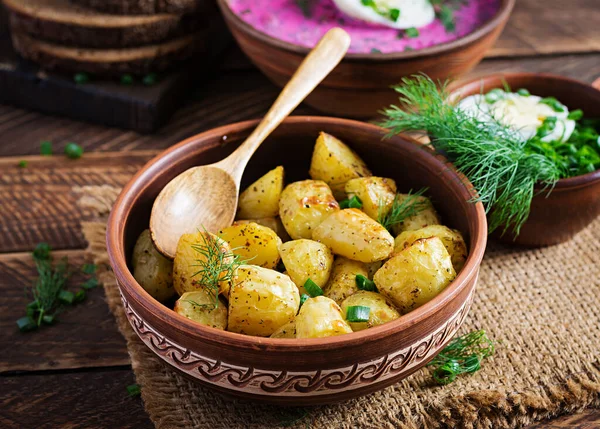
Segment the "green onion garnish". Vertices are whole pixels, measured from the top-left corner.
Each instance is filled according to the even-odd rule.
[[[305,281],[304,287],[309,296],[312,297],[322,296],[323,294],[323,290],[313,281],[310,278]]]
[[[129,85],[133,84],[134,80],[133,76],[130,74],[123,74],[120,79],[120,83],[123,85]]]
[[[300,298],[300,308],[310,297],[310,296],[306,294],[302,294]]]
[[[20,330],[24,332],[27,331],[33,330],[37,328],[36,324],[32,318],[28,316],[26,316],[17,320],[17,325],[19,329]]]
[[[56,316],[47,314],[42,317],[42,321],[46,324],[50,324],[54,323],[55,319],[55,317]]]
[[[99,285],[99,281],[94,277],[92,277],[85,282],[81,284],[81,287],[87,290],[92,289],[98,286]]]
[[[364,306],[351,306],[347,308],[346,319],[349,322],[367,322],[369,319],[370,311],[370,307]]]
[[[546,97],[539,101],[540,104],[545,104],[549,106],[556,112],[564,112],[565,110],[565,106],[561,103],[554,97]]]
[[[505,93],[502,89],[496,88],[490,91],[484,96],[485,100],[488,104],[493,104],[498,101],[504,98],[505,94]]]
[[[84,151],[82,147],[75,143],[71,142],[65,146],[64,154],[69,158],[74,159],[82,158],[81,157]]]
[[[392,21],[396,22],[399,19],[400,15],[400,10],[396,8],[394,8],[389,10],[389,17]]]
[[[63,302],[68,304],[72,304],[73,303],[75,299],[75,295],[73,292],[66,290],[62,290],[61,289],[58,295],[58,299]]]
[[[81,271],[85,274],[92,274],[96,273],[97,267],[95,264],[89,264],[87,263],[82,266]]]
[[[19,160],[18,167],[21,168],[26,168],[28,164],[29,163],[25,160],[21,160],[20,162]]]
[[[369,291],[373,292],[378,290],[374,282],[366,277],[362,275],[358,274],[355,279],[356,284],[359,290]]]
[[[418,29],[414,27],[410,27],[412,28],[407,28],[405,31],[405,35],[409,38],[415,38],[419,37],[419,33],[420,34]]]
[[[574,120],[576,121],[582,119],[583,115],[583,111],[581,109],[577,109],[575,110],[574,110],[569,113],[567,118],[570,120]]]
[[[363,206],[362,202],[359,197],[355,195],[351,197],[353,198],[342,200],[339,204],[341,209],[354,208],[361,209]]]
[[[52,147],[52,142],[48,141],[42,141],[40,144],[40,151],[41,155],[43,155],[47,156],[52,155],[53,152]]]
[[[90,78],[88,74],[83,72],[79,72],[81,73],[76,73],[73,78],[74,82],[77,84],[84,84],[89,82],[90,80]]]
[[[158,75],[155,73],[149,73],[148,75],[144,76],[143,81],[142,81],[144,85],[150,86],[156,84],[158,80]]]
[[[135,397],[140,395],[141,393],[141,389],[139,385],[137,384],[131,384],[133,385],[128,385],[126,388],[128,393],[130,397]]]
[[[519,89],[518,89],[516,93],[521,96],[525,97],[529,97],[531,95],[529,91],[527,89],[523,88]]]

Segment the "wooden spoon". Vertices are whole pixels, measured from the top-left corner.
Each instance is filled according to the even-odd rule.
[[[339,27],[328,31],[302,63],[259,125],[240,147],[225,159],[214,164],[190,168],[176,177],[166,185],[155,200],[150,217],[150,229],[152,238],[158,250],[165,255],[174,258],[179,237],[184,234],[204,229],[211,232],[215,232],[231,224],[234,220],[238,204],[238,197],[241,179],[245,168],[250,158],[259,146],[269,135],[312,91],[333,69],[342,59],[350,44],[350,36]]]

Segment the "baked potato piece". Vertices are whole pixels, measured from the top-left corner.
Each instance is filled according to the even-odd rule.
[[[293,320],[288,323],[287,323],[274,332],[271,336],[271,338],[296,338],[296,324],[295,320]]]
[[[215,299],[210,297],[203,291],[185,292],[176,302],[174,308],[175,312],[191,320],[200,324],[223,330],[227,329],[227,320],[228,314],[226,302],[219,296],[217,305],[215,308]]]
[[[388,260],[375,274],[373,279],[380,293],[388,298],[401,313],[405,314],[433,299],[439,293],[455,278],[456,274],[450,256],[443,243],[438,237],[417,240],[410,246]]]
[[[350,148],[338,139],[326,133],[321,132],[317,139],[312,156],[309,174],[312,179],[322,180],[328,184],[336,198],[340,200],[345,197],[344,187],[347,181],[354,178],[371,176],[372,174],[362,159]]]
[[[279,211],[282,222],[291,238],[295,240],[303,238],[311,240],[313,231],[323,220],[333,213],[339,211],[339,205],[325,182],[317,180],[305,180],[303,181],[295,182],[287,186],[282,193],[280,201]]]
[[[236,220],[235,223],[238,224],[245,224],[254,222],[258,224],[269,228],[276,232],[276,233],[284,243],[291,239],[278,215],[277,217],[271,217],[254,219],[250,219]]]
[[[228,331],[264,337],[271,335],[284,325],[293,320],[297,313],[300,303],[300,296],[297,287],[288,276],[273,270],[256,266],[248,265],[237,268],[237,280],[230,289],[229,302]]]
[[[361,200],[363,206],[362,209],[368,216],[375,220],[378,220],[380,213],[387,213],[392,206],[397,190],[395,181],[389,178],[375,177],[362,177],[349,180],[345,185],[345,192],[348,198],[355,196]]]
[[[383,226],[358,209],[344,209],[331,215],[313,230],[313,239],[327,245],[336,254],[357,261],[369,263],[385,259],[393,252],[393,237]]]
[[[145,229],[139,236],[134,247],[132,258],[133,275],[136,280],[152,297],[161,302],[165,302],[176,294],[173,285],[173,262],[169,259],[163,256],[155,247],[151,238],[149,229]]]
[[[354,332],[380,325],[394,320],[400,317],[400,313],[391,305],[387,301],[384,296],[379,293],[361,290],[346,298],[341,305],[342,313],[347,320],[347,311],[349,307],[356,306],[370,307],[369,318],[367,322],[348,322]]]
[[[276,267],[280,259],[278,248],[283,242],[276,233],[271,229],[253,222],[247,223],[242,223],[234,222],[234,224],[219,231],[218,236],[229,244],[233,253],[240,256],[242,260],[250,264],[272,269]]]
[[[417,230],[430,225],[439,225],[441,222],[439,217],[430,199],[424,196],[417,196],[406,194],[397,194],[398,203],[401,203],[408,198],[416,198],[416,202],[420,205],[420,209],[418,213],[405,219],[403,222],[393,225],[392,230],[395,236],[399,235],[401,232]]]
[[[279,209],[279,200],[283,190],[284,178],[284,168],[279,166],[264,175],[242,192],[239,197],[237,218],[242,219],[255,219],[273,217],[277,216]]]
[[[176,291],[179,295],[189,292],[201,290],[211,295],[212,291],[202,284],[203,270],[202,265],[207,264],[212,267],[217,267],[221,266],[224,268],[233,263],[234,256],[231,251],[229,244],[215,235],[207,232],[198,232],[194,233],[184,234],[179,238],[173,265],[173,284]],[[219,293],[227,297],[232,280],[231,276],[227,276],[227,271],[220,272],[219,278],[229,277],[219,282]],[[214,274],[207,270],[205,275]]]
[[[333,254],[329,248],[323,244],[312,240],[302,239],[287,242],[279,246],[279,251],[288,275],[300,290],[300,294],[307,293],[304,289],[304,284],[309,278],[321,288],[327,283],[331,272],[334,258]]]
[[[467,247],[462,235],[459,230],[453,230],[443,225],[432,225],[416,230],[402,232],[395,240],[394,254],[397,254],[414,243],[418,239],[433,237],[437,237],[441,239],[446,249],[450,255],[454,269],[458,274],[464,265],[468,255]]]
[[[302,306],[296,318],[296,338],[315,338],[335,336],[353,332],[350,326],[343,318],[340,307],[332,300],[323,296],[316,297],[307,299]]]
[[[368,270],[367,265],[361,262],[348,259],[344,257],[338,256],[334,261],[329,281],[324,289],[324,295],[335,301],[339,306],[349,296],[359,291],[356,282],[356,275],[368,276]]]

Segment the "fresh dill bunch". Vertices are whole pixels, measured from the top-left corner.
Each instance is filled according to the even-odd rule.
[[[385,208],[385,204],[382,200],[379,205],[378,222],[388,230],[391,230],[392,227],[403,222],[407,219],[416,215],[425,209],[427,206],[426,202],[420,198],[426,192],[427,188],[423,188],[414,193],[410,190],[407,196],[400,198],[401,196],[397,194],[395,197],[390,209],[386,211]]]
[[[198,271],[191,276],[198,277],[198,282],[214,301],[214,304],[200,304],[191,301],[189,302],[200,307],[209,307],[218,308],[219,300],[218,298],[220,282],[232,282],[235,278],[237,268],[244,263],[241,259],[240,255],[236,255],[233,251],[225,251],[220,239],[204,230],[204,233],[199,234],[202,238],[202,243],[192,244],[192,249],[199,253],[199,257],[194,266],[199,267]]]
[[[484,330],[478,330],[455,338],[427,365],[433,368],[433,377],[436,382],[443,385],[448,384],[455,380],[458,375],[475,372],[480,369],[482,360],[492,355],[495,349],[494,342],[488,338]]]
[[[522,141],[515,131],[497,121],[483,122],[471,116],[448,102],[447,84],[441,84],[440,88],[429,77],[422,75],[402,79],[402,84],[394,88],[400,95],[400,104],[405,110],[393,105],[382,113],[387,117],[380,125],[390,130],[390,136],[401,132],[425,130],[430,138],[431,144],[437,152],[446,156],[471,182],[478,195],[475,200],[483,203],[489,216],[489,232],[501,227],[504,233],[511,226],[516,235],[528,217],[535,184],[540,182],[549,190],[560,177],[560,170],[552,160],[541,154],[533,153],[526,148],[528,141]]]
[[[44,258],[39,258],[34,255],[35,264],[39,275],[32,289],[33,301],[37,303],[37,317],[35,321],[38,327],[42,324],[45,316],[47,321],[53,318],[60,303],[59,299],[69,277],[68,264],[66,258],[59,261],[53,269],[52,265],[52,261],[49,255]]]

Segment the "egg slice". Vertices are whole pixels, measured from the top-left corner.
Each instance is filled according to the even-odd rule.
[[[434,21],[435,17],[435,12],[430,0],[333,0],[340,11],[353,18],[375,24],[384,25],[393,28],[402,29],[423,27]]]

